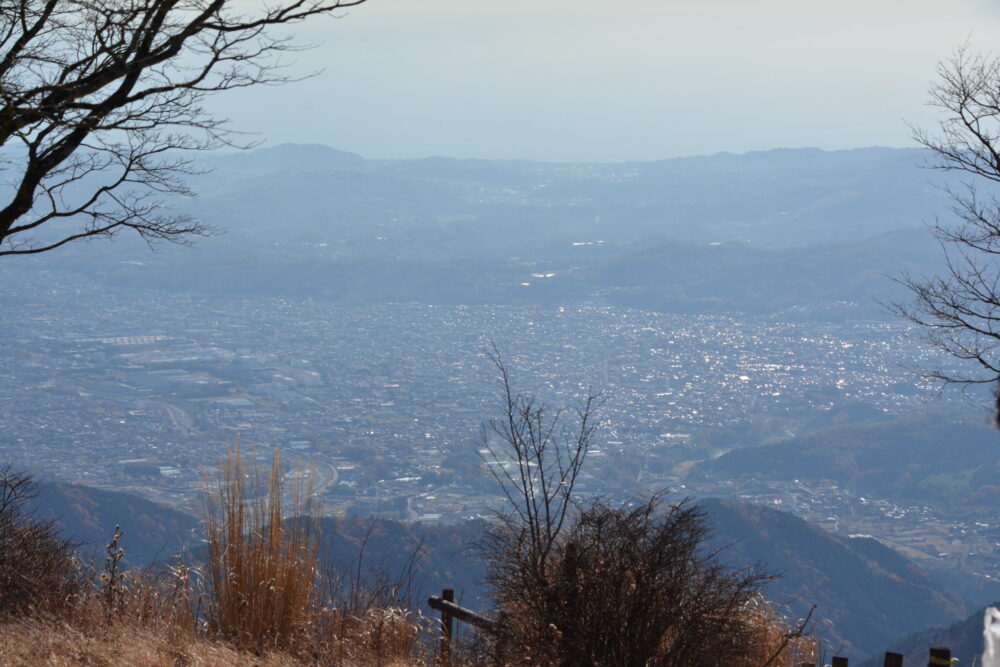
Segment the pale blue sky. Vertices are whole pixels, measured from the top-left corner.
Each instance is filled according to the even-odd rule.
[[[298,28],[301,39],[320,45],[297,56],[299,71],[326,68],[319,77],[284,87],[242,91],[212,103],[240,129],[259,132],[269,142],[319,142],[372,157],[448,156],[613,161],[804,146],[832,149],[876,145],[910,145],[905,120],[928,124],[932,118],[923,103],[936,64],[966,40],[982,50],[1000,46],[1000,3],[975,0],[514,0],[372,0],[335,20],[320,20]]]

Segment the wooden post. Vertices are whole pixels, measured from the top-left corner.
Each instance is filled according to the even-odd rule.
[[[840,657],[834,656],[832,659],[831,667],[849,667],[849,663],[848,658],[844,657]]]
[[[815,664],[816,663],[807,663],[803,662],[802,664],[801,662],[799,667],[816,667]]]
[[[952,664],[950,649],[945,647],[931,647],[929,653],[929,658],[928,667],[950,667]]]
[[[441,663],[444,667],[449,667],[451,663],[451,655],[453,627],[453,618],[451,613],[446,609],[442,609],[441,614],[442,631],[440,651]],[[454,589],[442,589],[442,600],[452,603],[454,602]]]
[[[884,659],[884,667],[903,667],[904,656],[902,654],[891,652],[886,652]]]

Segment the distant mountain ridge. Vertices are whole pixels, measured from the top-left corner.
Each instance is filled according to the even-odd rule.
[[[926,157],[920,150],[875,148],[830,152],[802,149],[616,164],[569,164],[435,158],[412,160],[374,160],[319,145],[282,145],[238,154],[205,156],[203,163],[211,172],[191,183],[201,196],[172,202],[179,209],[227,232],[180,251],[168,246],[151,255],[140,242],[125,237],[117,244],[84,244],[61,249],[57,270],[86,274],[107,282],[181,291],[297,295],[368,302],[502,303],[596,301],[667,311],[773,313],[792,308],[851,302],[870,315],[879,312],[875,299],[890,300],[902,292],[887,276],[902,270],[929,274],[940,266],[939,250],[923,222],[947,210],[949,199],[935,184],[946,184],[945,175],[920,168]],[[28,258],[18,266],[21,271],[53,266]]]
[[[250,151],[207,156],[203,161],[210,169],[255,174],[263,174],[284,171],[319,171],[346,169],[363,169],[368,160],[359,155],[319,144],[296,144],[292,143],[258,148]]]

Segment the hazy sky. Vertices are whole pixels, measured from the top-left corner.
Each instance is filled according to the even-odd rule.
[[[214,103],[239,129],[259,132],[270,143],[317,142],[375,157],[448,156],[613,161],[804,146],[832,149],[876,145],[910,145],[905,120],[927,124],[933,119],[923,102],[937,63],[965,41],[983,50],[1000,44],[1000,2],[961,0],[371,0],[336,20],[319,20],[298,28],[301,39],[319,46],[297,56],[299,72],[325,68],[321,76],[286,87],[240,91]]]

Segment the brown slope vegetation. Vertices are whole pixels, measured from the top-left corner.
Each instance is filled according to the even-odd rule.
[[[867,540],[845,540],[780,511],[725,502],[706,501],[716,546],[726,546],[724,562],[739,568],[761,561],[781,577],[768,585],[768,596],[777,602],[788,603],[794,616],[803,616],[812,604],[818,604],[817,617],[824,619],[823,633],[835,647],[843,646],[851,656],[861,656],[877,649],[895,637],[954,620],[967,611],[962,600],[928,578],[924,572],[890,550]],[[487,565],[469,550],[468,545],[480,539],[484,526],[482,521],[442,527],[374,518],[322,518],[318,525],[321,542],[322,565],[347,583],[360,572],[363,583],[398,582],[406,586],[409,603],[415,610],[426,610],[426,596],[439,593],[443,587],[454,588],[461,603],[476,610],[490,608],[483,582]],[[118,495],[106,495],[81,487],[68,487],[84,506],[96,503],[95,515],[117,516],[128,531],[124,541],[126,551],[154,552],[158,546],[143,544],[146,534],[126,510],[133,506],[118,502]],[[142,504],[144,514],[158,516]],[[107,538],[97,533],[92,542]],[[103,506],[112,499],[116,505]]]
[[[318,570],[319,535],[309,518],[281,521],[284,497],[277,460],[267,481],[254,480],[239,463],[238,453],[221,475],[206,516],[207,562],[200,570],[180,566],[157,573],[123,570],[120,530],[115,529],[99,579],[91,586],[91,573],[72,562],[72,545],[60,539],[51,524],[24,511],[32,489],[23,477],[5,477],[17,484],[6,514],[0,509],[0,537],[36,536],[18,560],[0,553],[0,573],[18,574],[29,559],[36,563],[31,588],[0,610],[0,660],[4,664],[198,664],[424,665],[434,661],[433,623],[399,607],[399,589],[392,587],[360,589],[354,579],[346,591],[337,587]],[[812,657],[814,641],[788,636],[796,629],[783,621],[750,588],[742,589],[735,606],[709,616],[727,627],[740,627],[739,636],[681,633],[654,634],[645,638],[675,654],[679,647],[706,657],[696,664],[716,664],[710,656],[718,654],[734,667],[754,667],[766,661],[777,667],[788,667],[794,657]],[[503,664],[577,664],[576,643],[566,648],[556,641],[557,655],[541,662],[528,657],[528,642],[550,643],[547,629],[542,636],[512,634],[502,643]],[[680,505],[660,516],[658,506],[650,505],[645,515],[668,545],[677,540],[694,550],[702,529],[675,532],[669,517],[684,510]],[[348,529],[342,538],[360,550],[385,540],[398,541],[410,527],[392,523],[370,523],[359,544]],[[711,557],[691,559],[682,579],[730,582],[728,570],[711,566]],[[628,592],[615,584],[587,604],[598,614],[604,601],[628,605],[643,598],[643,590]],[[598,504],[591,512],[615,522],[635,512]],[[492,650],[463,657],[472,664],[497,664]],[[699,595],[674,601],[667,587],[668,600],[686,610],[699,603]],[[629,551],[621,553],[614,574],[629,572]],[[624,662],[599,659],[588,664],[641,664],[624,654]],[[598,566],[585,589],[592,591],[604,575]],[[534,590],[522,590],[524,601],[533,609]],[[13,588],[0,586],[0,597],[7,601]],[[563,607],[566,623],[574,617],[572,605]],[[688,662],[655,660],[649,664],[684,665]],[[46,569],[42,557],[65,565]],[[621,646],[634,654],[631,640]],[[583,536],[576,525],[571,534]]]
[[[422,619],[399,607],[393,588],[372,591],[344,590],[329,585],[317,568],[318,537],[309,521],[282,522],[285,494],[277,456],[267,480],[242,466],[238,450],[234,450],[206,503],[205,530],[208,540],[207,560],[199,567],[178,565],[157,571],[125,570],[122,533],[116,525],[97,573],[74,554],[75,544],[60,537],[53,522],[33,515],[28,507],[37,489],[30,476],[0,469],[0,664],[321,664],[333,666],[367,664],[422,664],[419,641],[424,627]],[[293,502],[309,497],[292,493]]]
[[[88,665],[142,665],[152,667],[172,667],[179,665],[194,667],[227,666],[280,667],[301,664],[290,656],[278,654],[259,656],[235,649],[227,644],[192,636],[183,637],[174,632],[154,627],[123,624],[98,628],[82,628],[77,624],[61,621],[30,618],[0,625],[0,664],[15,666],[46,665],[53,667]]]

